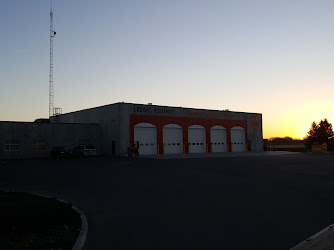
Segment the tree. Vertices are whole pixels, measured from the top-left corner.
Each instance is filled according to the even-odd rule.
[[[311,147],[311,145],[315,142],[319,142],[323,143],[332,144],[334,134],[332,124],[328,122],[327,118],[326,118],[317,123],[314,121],[311,125],[306,137],[304,138],[304,142],[306,146]]]

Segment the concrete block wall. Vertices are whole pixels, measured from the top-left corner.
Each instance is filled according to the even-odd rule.
[[[72,149],[84,140],[89,142],[97,147],[97,153],[101,152],[100,144],[101,136],[101,127],[97,124],[64,124],[21,122],[0,122],[0,158],[3,159],[28,158],[40,158],[49,157],[51,151],[54,146],[65,146]],[[5,140],[19,140],[19,151],[5,151]],[[33,151],[33,140],[47,140],[47,147],[46,151]]]
[[[119,146],[121,141],[120,136],[120,125],[119,121],[120,119],[119,106],[120,105],[116,104],[109,105],[77,111],[64,114],[51,118],[51,123],[95,123],[101,125],[101,150],[102,154],[107,155],[114,155],[112,147],[114,141],[115,147],[114,151],[116,155],[120,155]]]

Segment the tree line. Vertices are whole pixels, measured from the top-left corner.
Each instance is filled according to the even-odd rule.
[[[292,145],[295,144],[299,144],[303,143],[306,147],[311,148],[312,144],[317,143],[327,143],[328,148],[330,149],[334,149],[334,136],[333,127],[331,123],[325,118],[318,123],[314,121],[312,123],[310,128],[303,140],[295,139],[294,139],[290,137],[274,137],[269,139],[268,141],[272,143],[277,145],[288,144]]]
[[[303,140],[298,139],[294,139],[291,137],[285,136],[287,137],[273,137],[268,140],[270,142],[273,144],[278,145],[286,145],[301,144],[305,141]]]

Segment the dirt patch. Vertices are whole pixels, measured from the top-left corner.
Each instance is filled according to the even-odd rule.
[[[57,201],[56,199],[42,197],[25,193],[15,192],[6,192],[0,191],[0,213],[1,217],[0,230],[0,243],[1,249],[72,249],[78,237],[81,227],[81,220],[80,215],[71,208],[71,205]]]

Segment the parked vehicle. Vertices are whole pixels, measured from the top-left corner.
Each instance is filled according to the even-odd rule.
[[[71,158],[72,156],[72,152],[69,148],[62,146],[57,146],[53,148],[50,154],[51,154],[52,157],[60,159],[58,158]]]
[[[92,156],[96,156],[96,149],[93,145],[89,144],[85,144],[77,146],[73,149],[72,155],[73,153],[73,156],[81,157]]]

